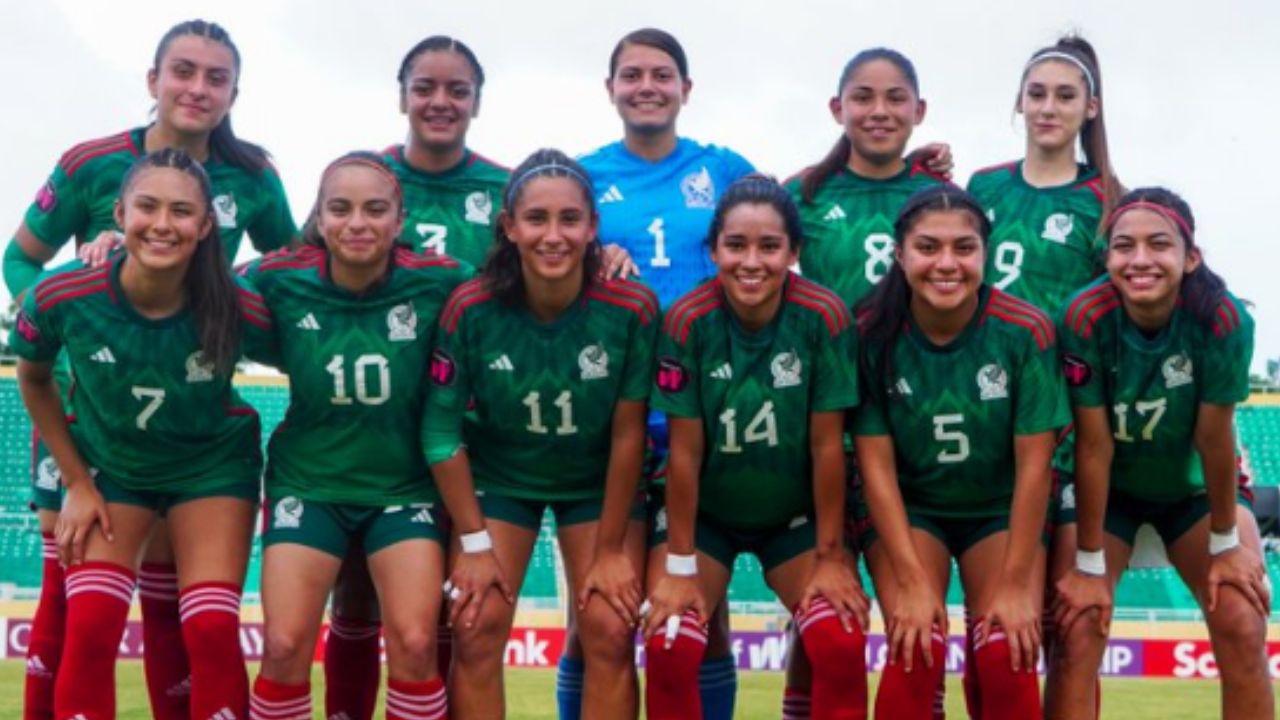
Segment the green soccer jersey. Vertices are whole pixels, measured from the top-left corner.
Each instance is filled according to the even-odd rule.
[[[845,168],[820,186],[811,201],[804,201],[801,191],[802,174],[788,181],[787,186],[800,210],[805,240],[800,256],[800,268],[805,276],[833,290],[850,307],[867,294],[887,273],[892,264],[894,247],[893,226],[898,212],[908,197],[916,191],[945,181],[916,166],[907,168],[894,177],[881,180],[862,177]]]
[[[1053,325],[1045,313],[999,290],[983,286],[977,311],[962,333],[944,347],[931,343],[911,321],[892,349],[892,374],[883,387],[868,390],[853,425],[856,436],[891,436],[894,446],[898,481],[908,509],[941,517],[978,518],[1009,514],[1015,482],[1014,437],[1061,429],[1070,421],[1069,406],[1060,367]],[[864,351],[878,372],[879,348],[865,347]]]
[[[507,306],[490,294],[482,277],[460,286],[440,316],[423,439],[428,461],[434,464],[449,459],[465,444],[478,491],[547,502],[603,498],[615,405],[620,401],[644,401],[648,399],[659,314],[657,296],[638,283],[618,279],[593,285],[552,323],[541,323],[525,310]]]
[[[1024,180],[1020,161],[980,170],[970,179],[968,189],[985,210],[992,225],[985,276],[989,284],[1027,301],[1048,313],[1056,313],[1068,297],[1102,273],[1102,241],[1097,232],[1102,212],[1102,182],[1096,171],[1080,165],[1077,179],[1065,185],[1045,188],[1032,187]]]
[[[403,189],[406,214],[401,239],[420,252],[450,255],[476,267],[481,267],[494,240],[494,226],[497,222],[503,189],[510,174],[509,170],[468,149],[458,166],[442,173],[432,174],[413,168],[405,159],[403,146],[396,145],[384,150],[384,157],[400,180]]]
[[[855,339],[847,307],[833,292],[795,274],[788,276],[778,314],[770,326],[753,333],[743,330],[729,306],[718,279],[708,280],[676,302],[666,314],[660,342],[654,407],[672,417],[701,419],[704,432],[704,456],[699,477],[699,513],[730,527],[746,529],[775,528],[813,510],[813,484],[809,426],[812,413],[840,411],[858,404]]]
[[[396,249],[389,277],[377,287],[359,296],[334,284],[328,277],[329,257],[324,249],[310,246],[269,255],[246,267],[245,278],[262,294],[275,330],[275,348],[250,348],[250,355],[275,362],[290,378],[290,405],[269,443],[266,488],[268,498],[296,497],[306,500],[364,506],[381,506],[434,500],[437,496],[418,443],[435,320],[450,292],[470,273],[470,268],[448,257],[425,257],[405,248]]]
[[[25,215],[25,224],[39,240],[56,250],[74,236],[78,245],[95,239],[101,231],[116,229],[113,210],[126,171],[144,152],[145,126],[78,145],[64,154]],[[269,166],[258,175],[218,160],[211,160],[203,165],[211,180],[214,198],[213,204],[220,234],[229,262],[234,260],[244,234],[248,232],[255,248],[263,253],[287,245],[298,234],[281,181],[274,168]]]
[[[107,266],[87,269],[77,261],[46,274],[26,296],[10,341],[15,352],[26,360],[48,363],[64,350],[74,378],[66,406],[72,437],[85,462],[129,490],[192,493],[239,483],[257,483],[262,466],[257,413],[236,395],[229,375],[214,374],[212,366],[202,361],[195,321],[187,310],[161,321],[144,318],[131,307],[120,285],[120,271],[128,256],[118,253]],[[244,286],[240,290],[247,322],[261,324],[261,318],[252,313],[256,297]]]
[[[1111,487],[1153,502],[1171,502],[1203,491],[1205,485],[1201,463],[1192,443],[1200,403],[1228,405],[1245,400],[1249,395],[1248,372],[1254,344],[1254,321],[1239,300],[1229,295],[1223,299],[1212,328],[1199,323],[1179,302],[1167,326],[1157,335],[1149,338],[1131,323],[1113,284],[1104,276],[1077,293],[1068,303],[1060,325],[1066,377],[1074,406],[1108,408],[1115,448],[1111,469]]]

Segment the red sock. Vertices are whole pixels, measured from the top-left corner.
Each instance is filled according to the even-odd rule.
[[[902,659],[885,666],[875,702],[875,717],[879,720],[933,720],[937,687],[942,680],[945,669],[946,643],[939,626],[935,625],[932,630],[931,654],[933,661],[933,668],[926,667],[919,645],[908,650],[913,653],[913,665],[911,673],[907,673]]]
[[[980,689],[982,720],[1041,720],[1042,710],[1037,674],[1034,667],[1014,673],[1010,667],[1011,651],[1004,630],[997,626],[991,628],[984,643],[975,643],[974,657]],[[975,629],[981,628],[985,620],[979,619]]]
[[[138,582],[142,619],[144,673],[153,717],[157,720],[187,720],[192,717],[190,706],[191,681],[187,650],[184,644],[182,625],[179,615],[179,600],[176,566],[168,563],[142,563]]]
[[[50,720],[53,716],[53,701],[54,681],[61,659],[66,618],[66,602],[63,571],[57,557],[56,543],[51,533],[42,533],[43,569],[41,592],[28,641],[23,720]]]
[[[388,680],[386,711],[386,720],[448,720],[448,709],[444,682],[439,676],[430,680],[422,682],[399,681],[392,679]]]
[[[706,651],[707,630],[699,624],[695,613],[689,611],[682,616],[678,633],[670,649],[664,647],[666,637],[664,632],[657,633],[646,643],[646,677],[645,698],[647,717],[651,720],[699,720],[702,716],[699,686],[699,668]]]
[[[439,676],[442,680],[447,681],[452,657],[452,646],[453,642],[452,631],[447,624],[447,618],[442,611],[442,615],[437,626],[437,643],[436,647],[437,661],[437,669]]]
[[[835,609],[825,598],[820,597],[812,602],[807,613],[796,615],[795,619],[811,669],[811,717],[815,720],[865,720],[867,716],[867,677],[865,661],[866,637],[855,621],[851,632],[845,630]]]
[[[115,663],[126,622],[135,580],[133,572],[123,566],[105,562],[87,562],[67,569],[65,582],[67,603],[66,638],[63,655],[55,684],[54,700],[56,717],[88,720],[109,720],[115,718]]]
[[[239,613],[241,587],[231,583],[209,582],[189,586],[180,594],[180,608],[183,637],[189,652],[191,671],[190,718],[247,717],[249,688],[243,653],[239,638],[240,620]]]
[[[965,614],[965,660],[962,684],[965,699],[966,709],[970,718],[981,718],[981,696],[977,672],[974,648],[975,627],[971,611],[966,607]]]
[[[333,614],[326,640],[324,660],[325,684],[325,717],[343,717],[342,712],[351,720],[370,720],[374,713],[380,681],[380,623],[367,620],[344,618]]]
[[[782,720],[810,720],[811,702],[809,694],[796,688],[787,687],[784,691],[784,695],[782,707]]]
[[[309,681],[294,685],[278,683],[259,675],[253,685],[249,716],[249,720],[312,720],[312,711]]]

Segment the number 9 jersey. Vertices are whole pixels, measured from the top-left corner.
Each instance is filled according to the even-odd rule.
[[[1203,326],[1179,301],[1166,327],[1156,337],[1147,337],[1132,324],[1110,279],[1104,276],[1077,293],[1068,304],[1059,327],[1064,354],[1063,367],[1074,406],[1109,408],[1114,445],[1110,487],[1149,502],[1173,502],[1204,491],[1203,468],[1192,443],[1200,403],[1230,405],[1246,400],[1249,393],[1248,371],[1254,346],[1254,322],[1240,301],[1228,293],[1219,305],[1213,327]]]
[[[265,485],[267,498],[295,497],[311,501],[362,506],[383,506],[436,500],[436,493],[417,440],[425,397],[426,376],[435,320],[449,293],[470,274],[470,268],[448,257],[424,257],[403,246],[395,249],[388,278],[360,296],[336,285],[328,277],[329,253],[321,248],[310,246],[268,255],[246,266],[243,275],[261,294],[275,330],[273,343],[247,347],[250,358],[279,366],[290,378],[290,402],[286,415],[270,439]]]
[[[753,334],[743,329],[726,303],[719,279],[709,280],[679,300],[667,313],[660,344],[653,408],[676,418],[700,418],[704,429],[704,459],[699,477],[699,513],[729,527],[741,529],[771,529],[813,511],[813,481],[809,430],[811,414],[844,410],[858,404],[855,337],[847,308],[832,292],[794,274],[788,274],[777,316],[770,325]]]
[[[1052,324],[1043,312],[992,287],[981,286],[978,310],[959,336],[943,347],[931,343],[911,320],[892,348],[892,377],[884,378],[884,386],[864,390],[864,402],[854,418],[855,436],[892,436],[902,498],[909,509],[937,517],[973,519],[1008,515],[1015,482],[1014,435],[1030,435],[1063,428],[1071,421]],[[864,347],[874,371],[878,371],[880,348]]]

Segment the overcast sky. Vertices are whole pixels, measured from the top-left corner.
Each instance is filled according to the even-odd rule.
[[[950,141],[962,183],[974,169],[1021,156],[1024,134],[1010,110],[1027,55],[1065,31],[1078,30],[1094,43],[1101,58],[1106,116],[1114,164],[1125,185],[1167,184],[1186,196],[1195,211],[1207,259],[1237,294],[1256,303],[1258,349],[1254,367],[1280,355],[1280,252],[1271,214],[1280,211],[1280,92],[1280,3],[1275,0],[1141,0],[1093,0],[1049,3],[1036,0],[921,0],[897,3],[739,0],[735,2],[540,0],[381,1],[281,0],[202,2],[134,0],[0,0],[0,70],[7,96],[0,123],[5,169],[0,178],[0,227],[11,233],[60,154],[73,144],[147,122],[150,103],[144,80],[158,39],[173,23],[198,16],[224,24],[240,47],[244,63],[233,119],[238,133],[272,151],[299,220],[309,208],[319,171],[330,159],[352,148],[380,148],[403,139],[407,123],[398,112],[395,73],[404,51],[427,34],[454,34],[475,49],[487,75],[480,116],[470,132],[470,147],[510,166],[541,145],[581,153],[620,137],[621,125],[602,88],[610,50],[623,33],[648,24],[672,31],[686,47],[694,89],[678,125],[683,136],[733,147],[766,171],[785,177],[822,156],[840,131],[825,109],[844,61],[862,48],[881,44],[901,50],[916,63],[929,113],[911,142]]]

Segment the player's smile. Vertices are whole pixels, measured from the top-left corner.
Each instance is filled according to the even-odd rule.
[[[884,60],[873,60],[867,62],[858,69],[842,89],[840,96],[830,101],[830,109],[834,119],[844,127],[854,149],[854,161],[861,159],[877,166],[899,162],[913,128],[923,119],[925,104],[918,99],[902,72],[893,64]]]

